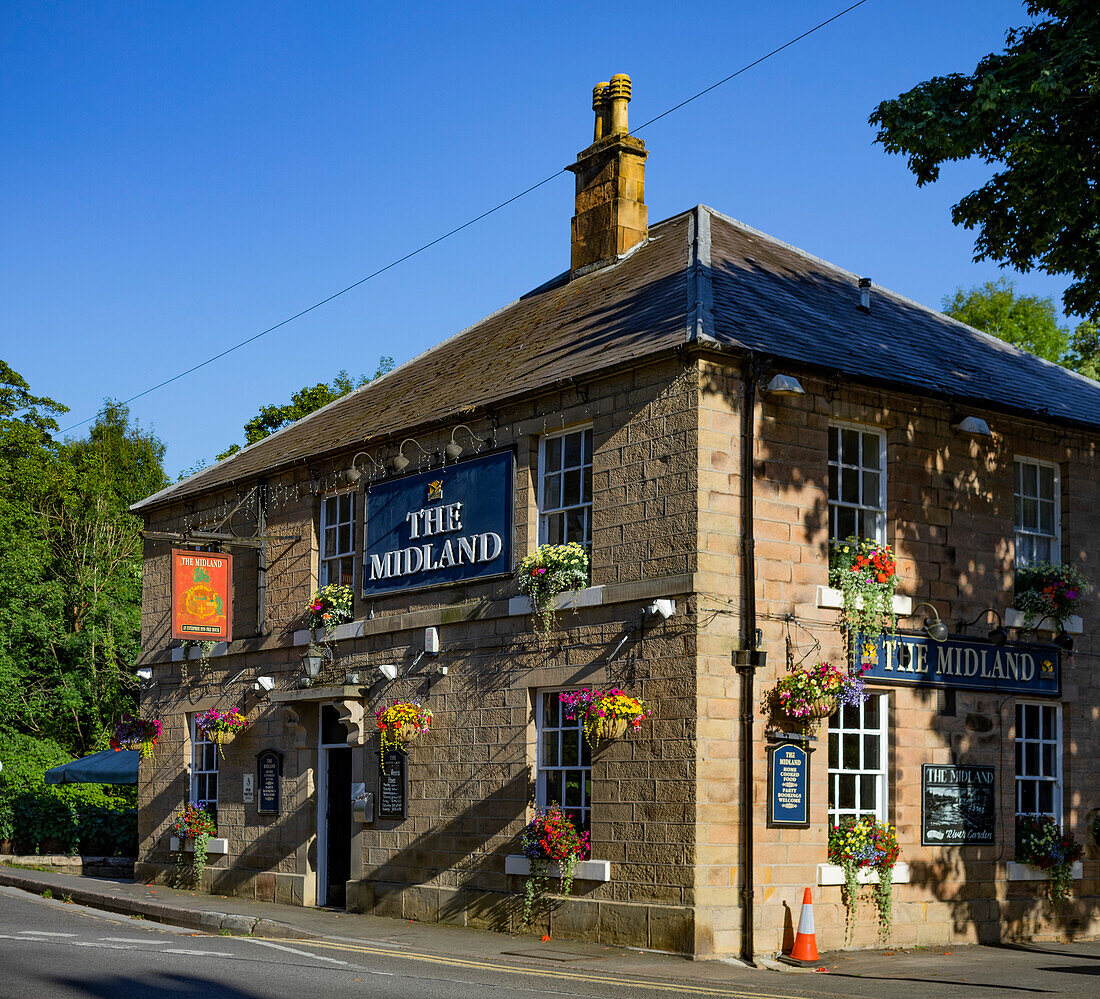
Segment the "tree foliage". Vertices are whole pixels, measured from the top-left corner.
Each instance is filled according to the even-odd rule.
[[[166,485],[162,464],[165,446],[152,434],[131,422],[128,409],[108,399],[85,438],[58,442],[55,417],[66,409],[51,399],[32,395],[24,379],[0,360],[0,530],[5,541],[0,547],[0,730],[54,739],[74,754],[106,747],[108,733],[123,711],[133,710],[136,687],[134,667],[140,648],[141,560],[140,522],[128,509],[132,502]]]
[[[373,376],[362,375],[354,382],[346,370],[341,370],[331,383],[321,383],[311,386],[306,386],[293,393],[289,402],[281,405],[263,405],[258,414],[246,423],[244,427],[246,446],[256,443],[271,434],[319,409],[392,370],[394,366],[393,357],[383,355]],[[240,445],[235,444],[216,457],[219,461],[230,456],[240,450]]]
[[[1003,278],[967,289],[959,288],[951,295],[943,298],[943,309],[947,315],[1043,358],[1095,379],[1100,372],[1100,342],[1095,324],[1084,320],[1072,332],[1059,323],[1055,305],[1051,298],[1017,294],[1013,281]]]
[[[877,107],[869,121],[880,127],[876,139],[888,152],[905,154],[919,186],[937,180],[943,163],[977,157],[998,168],[989,182],[964,197],[952,209],[953,222],[978,231],[975,260],[990,259],[1006,262],[1024,273],[1032,268],[1073,277],[1063,297],[1067,313],[1096,318],[1100,313],[1100,154],[1096,143],[1100,115],[1100,5],[1093,0],[1065,0],[1043,3],[1027,0],[1027,13],[1041,20],[1008,32],[1005,51],[984,56],[973,73],[936,77]]]

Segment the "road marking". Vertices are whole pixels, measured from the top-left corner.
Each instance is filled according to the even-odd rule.
[[[259,944],[263,947],[271,947],[277,951],[284,951],[288,954],[295,954],[299,957],[309,957],[315,960],[327,960],[332,964],[338,964],[345,968],[350,966],[346,960],[340,960],[334,957],[327,957],[322,954],[310,954],[309,951],[300,951],[295,947],[288,947],[283,944],[274,944],[270,941],[266,940],[253,940],[252,943]],[[389,971],[384,971],[384,973],[378,973],[389,975]]]
[[[133,945],[104,943],[97,941],[65,941],[73,946],[80,947],[89,947],[99,949],[109,949],[129,951],[138,949],[138,947]]]
[[[723,997],[727,999],[805,999],[805,997],[766,991],[737,989],[681,983],[668,983],[655,980],[635,979],[612,975],[601,975],[568,971],[564,969],[522,968],[511,965],[446,957],[409,951],[397,953],[389,950],[333,943],[328,941],[302,941],[305,946],[316,947],[395,958],[401,958],[452,967],[529,976],[550,976],[568,981],[643,988],[655,991],[675,992],[688,995]]]
[[[30,935],[50,937],[72,938],[78,935],[74,933],[52,932],[48,931],[30,930],[25,930],[23,931],[19,931],[20,935]]]
[[[228,952],[213,951],[178,948],[170,948],[158,951],[158,953],[167,954],[175,954],[191,956],[216,956],[232,958],[236,956]]]
[[[97,940],[108,942],[127,943],[161,945],[167,943],[167,940],[160,940],[152,938],[137,938],[115,937],[102,937]]]

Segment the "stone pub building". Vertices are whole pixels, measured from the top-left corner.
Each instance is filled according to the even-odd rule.
[[[1079,617],[1029,630],[1011,608],[1016,568],[1040,559],[1072,564],[1098,583],[1100,385],[996,340],[702,205],[650,225],[644,200],[645,144],[627,132],[630,79],[620,75],[594,89],[595,137],[577,161],[570,269],[379,379],[135,506],[145,521],[142,714],[165,724],[156,759],[141,766],[139,879],[170,880],[175,864],[169,825],[188,799],[216,806],[218,830],[204,878],[211,892],[518,931],[525,871],[518,836],[537,806],[563,801],[591,830],[591,854],[570,894],[539,919],[534,932],[703,956],[775,954],[811,886],[820,948],[845,946],[839,870],[827,864],[828,827],[846,815],[872,815],[896,825],[902,852],[894,871],[895,946],[1094,935],[1100,930],[1100,864],[1090,830],[1100,807],[1100,709],[1094,596]],[[898,558],[898,631],[867,680],[870,699],[821,723],[796,800],[805,821],[777,826],[775,810],[791,803],[768,769],[770,754],[788,743],[769,726],[760,702],[792,663],[845,660],[837,593],[828,587],[829,541],[855,532],[893,545]],[[232,554],[232,637],[207,652],[172,639],[172,548]],[[1051,911],[1032,870],[1014,862],[1014,816],[1042,811],[1091,844],[1061,913]],[[590,585],[561,599],[554,630],[540,638],[513,571],[539,544],[571,540],[589,546]],[[558,692],[587,685],[624,687],[652,704],[654,715],[640,730],[588,753],[576,725],[558,711]],[[381,778],[375,711],[395,700],[420,700],[435,712],[432,729],[409,747],[404,773]],[[311,671],[304,613],[313,591],[332,580],[354,587],[353,619],[326,632]],[[201,711],[234,707],[246,713],[249,727],[219,755],[193,724]],[[874,945],[874,908],[862,906],[852,946]],[[924,624],[937,616],[950,627],[947,642],[932,645]],[[961,808],[982,812],[976,835],[960,833]]]

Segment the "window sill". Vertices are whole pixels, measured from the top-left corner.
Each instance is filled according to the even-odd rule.
[[[817,606],[821,608],[838,609],[843,609],[843,594],[841,590],[825,586],[817,586]],[[908,596],[895,594],[893,598],[893,610],[896,615],[907,616],[911,614],[913,605],[912,598]]]
[[[207,841],[207,853],[227,855],[229,853],[228,848],[228,839],[212,837]],[[170,850],[173,852],[178,852],[180,848],[180,841],[175,835],[170,838]],[[184,852],[194,852],[194,844],[193,840],[187,840],[184,845]]]
[[[1007,865],[1007,881],[1047,881],[1050,876],[1049,872],[1011,861]],[[1073,864],[1071,873],[1072,879],[1079,880],[1083,878],[1083,864],[1079,861]]]
[[[837,886],[845,884],[844,869],[838,865],[826,863],[817,865],[817,882],[819,886]],[[892,883],[897,884],[905,884],[910,883],[910,869],[907,862],[898,862],[893,865]],[[862,885],[877,884],[879,880],[878,870],[871,868],[861,868],[857,870],[857,882]]]
[[[1004,623],[1006,627],[1025,628],[1025,614],[1014,608],[1008,608],[1004,615]],[[1070,634],[1083,634],[1083,619],[1077,615],[1070,615],[1061,623],[1065,631]],[[1046,626],[1040,630],[1056,631],[1053,618],[1046,618],[1041,623]]]
[[[227,655],[228,643],[224,642],[219,642],[214,644],[213,648],[208,654],[207,658]],[[171,661],[176,662],[184,661],[184,648],[180,646],[171,649]],[[188,649],[188,659],[193,660],[199,660],[202,656],[202,652],[201,648],[193,646]]]
[[[554,598],[553,605],[555,611],[602,605],[604,601],[604,586],[595,586],[576,590],[565,591]],[[522,595],[508,599],[508,616],[523,616],[533,613],[533,605],[528,596]]]
[[[574,879],[601,882],[609,882],[611,878],[610,862],[601,860],[577,861],[574,872]],[[531,875],[531,861],[523,855],[506,855],[505,874],[524,876]],[[558,863],[549,863],[548,872],[552,877],[560,877],[560,869]]]
[[[316,642],[329,642],[340,641],[360,637],[362,632],[363,618],[341,624],[333,628],[320,628],[316,630]],[[309,645],[313,639],[311,633],[307,628],[293,632],[293,646]]]

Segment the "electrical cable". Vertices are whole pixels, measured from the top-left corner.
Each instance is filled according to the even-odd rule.
[[[119,405],[125,406],[185,377],[310,313],[497,212],[550,182],[566,171],[562,168],[485,211],[399,257],[352,283],[281,321],[188,368],[122,401]],[[632,130],[632,134],[636,133],[732,80],[837,20],[868,1],[858,1],[728,75],[669,108]],[[61,433],[65,434],[92,421],[94,415],[63,428]]]

